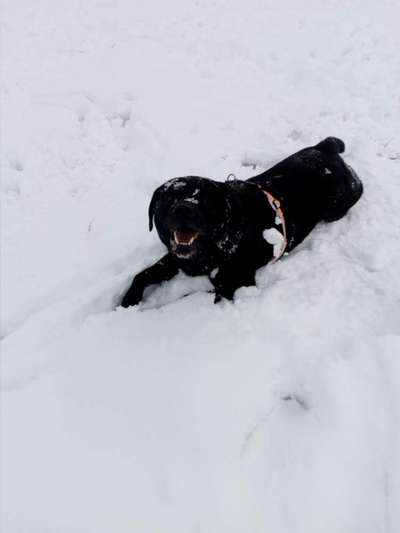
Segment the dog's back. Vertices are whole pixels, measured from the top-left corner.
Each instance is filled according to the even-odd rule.
[[[289,157],[261,174],[247,180],[258,185],[272,194],[281,202],[286,214],[289,226],[290,240],[288,244],[288,251],[301,242],[320,221],[333,221],[342,218],[361,196],[363,191],[362,183],[354,171],[343,160],[340,154],[344,152],[345,146],[343,140],[333,137],[329,137],[316,145],[302,150]]]

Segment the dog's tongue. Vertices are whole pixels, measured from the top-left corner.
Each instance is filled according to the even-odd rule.
[[[186,244],[188,244],[192,239],[195,235],[195,233],[194,232],[186,231],[175,231],[176,239],[179,243]]]

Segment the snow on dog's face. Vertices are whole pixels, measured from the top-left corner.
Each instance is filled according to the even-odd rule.
[[[205,178],[191,176],[182,178],[175,178],[166,182],[154,192],[149,209],[149,225],[151,230],[153,226],[153,219],[161,240],[168,248],[170,252],[180,259],[197,259],[201,255],[208,254],[216,244],[217,237],[230,215],[230,207],[221,184]]]

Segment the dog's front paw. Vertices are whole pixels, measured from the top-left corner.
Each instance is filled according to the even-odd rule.
[[[215,305],[224,299],[231,301],[234,299],[234,290],[226,289],[225,290],[217,291],[215,292],[214,303]]]
[[[137,305],[140,303],[140,299],[138,298],[132,298],[130,295],[126,294],[121,301],[120,306],[124,308],[126,308]]]
[[[140,287],[133,284],[124,296],[121,301],[120,305],[125,308],[126,308],[137,305],[141,302],[143,294],[143,289]]]
[[[221,294],[217,293],[216,292],[214,299],[214,304],[215,304],[219,303],[222,299],[222,298]]]

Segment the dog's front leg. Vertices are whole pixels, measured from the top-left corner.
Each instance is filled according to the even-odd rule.
[[[178,268],[170,254],[167,254],[153,265],[139,273],[135,276],[129,289],[124,296],[121,302],[121,306],[126,308],[127,307],[137,305],[142,299],[144,291],[147,287],[154,284],[158,284],[164,281],[168,281],[178,273]]]
[[[214,303],[218,303],[223,298],[230,300],[233,300],[235,291],[242,286],[250,286],[255,285],[255,275],[256,269],[248,265],[245,267],[237,261],[232,261],[220,267],[218,272],[215,277],[211,279],[211,281],[215,288],[215,296]]]

